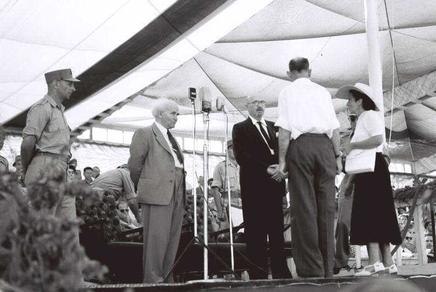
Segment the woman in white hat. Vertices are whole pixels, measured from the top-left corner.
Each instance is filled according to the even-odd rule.
[[[393,263],[390,251],[390,244],[401,244],[401,237],[394,206],[390,176],[388,166],[382,154],[385,137],[385,127],[383,118],[378,111],[380,110],[370,87],[364,84],[357,83],[353,86],[345,86],[340,88],[336,96],[339,98],[348,99],[347,107],[350,112],[358,116],[355,132],[352,140],[344,145],[344,151],[346,155],[353,149],[376,149],[376,155],[374,172],[357,173],[355,177],[355,187],[351,221],[350,243],[354,245],[366,245],[368,250],[369,264],[355,276],[364,276],[379,272],[386,271],[392,274],[397,273],[397,266]]]

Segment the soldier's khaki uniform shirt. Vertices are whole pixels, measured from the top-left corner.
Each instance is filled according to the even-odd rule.
[[[242,205],[240,190],[239,169],[239,165],[235,162],[234,164],[230,161],[228,165],[229,178],[230,184],[231,197],[232,205],[233,206],[241,207]],[[213,176],[213,180],[212,187],[217,187],[222,195],[222,198],[224,206],[228,206],[228,200],[226,170],[226,162],[222,160],[215,168]]]
[[[44,152],[64,155],[66,159],[70,159],[70,129],[65,118],[64,113],[65,107],[56,103],[52,97],[45,95],[43,99],[38,102],[31,107],[27,115],[26,127],[23,130],[23,136],[27,136],[31,135],[36,137],[36,152]]]
[[[226,161],[222,161],[215,167],[213,175],[213,180],[212,187],[217,187],[221,193],[227,191],[226,165]],[[230,186],[230,190],[240,192],[239,171],[239,165],[230,161],[228,167]]]

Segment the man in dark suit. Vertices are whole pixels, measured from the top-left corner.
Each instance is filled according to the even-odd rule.
[[[248,257],[250,261],[250,270],[249,274],[251,279],[258,279],[267,278],[268,274],[267,257],[267,236],[269,241],[271,260],[271,269],[273,278],[286,278],[290,277],[284,252],[283,219],[282,200],[285,193],[285,181],[278,182],[271,177],[276,171],[275,166],[278,162],[278,145],[274,123],[263,119],[266,101],[249,98],[247,105],[249,116],[245,121],[235,124],[232,133],[235,157],[240,167],[240,178],[242,205],[245,227],[244,231],[246,240]]]
[[[172,278],[170,274],[176,255],[180,238],[184,210],[185,192],[183,161],[183,155],[181,149],[169,130],[176,125],[178,113],[178,105],[173,101],[164,99],[157,102],[152,111],[155,121],[152,125],[135,131],[130,148],[130,157],[128,163],[130,174],[138,195],[137,200],[141,204],[143,221],[143,238],[144,246],[143,251],[144,283],[172,282]]]

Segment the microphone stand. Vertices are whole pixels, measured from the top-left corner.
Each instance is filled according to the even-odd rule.
[[[226,176],[227,187],[228,207],[229,231],[230,241],[230,253],[231,267],[233,273],[234,271],[234,254],[233,233],[233,226],[232,222],[231,205],[231,196],[230,183],[229,170],[228,172],[229,166],[229,162],[228,147],[226,150],[226,172],[225,170]],[[228,126],[228,115],[224,107],[223,108],[223,113],[225,114],[226,120],[225,140],[227,144],[228,139],[229,141]]]
[[[192,182],[193,190],[192,188],[193,196],[193,208],[194,234],[194,238],[198,238],[197,226],[198,222],[197,221],[197,194],[195,184],[196,186],[196,136],[195,138],[196,130],[196,120],[195,103],[195,99],[191,99],[192,107],[192,114],[194,121],[194,128],[192,133],[193,137],[193,153],[192,151],[193,159],[193,168],[192,172],[193,176],[192,178]]]
[[[193,244],[200,244],[203,248],[203,279],[207,281],[209,272],[208,261],[208,203],[208,146],[209,116],[210,108],[203,110],[204,135],[203,156],[203,175],[204,179],[203,188],[203,233],[203,241],[198,237],[197,202],[197,197],[198,197],[195,186],[196,182],[195,181],[196,166],[195,162],[196,146],[196,123],[195,100],[191,99],[193,107],[194,128],[193,135],[193,186],[194,222],[194,237],[189,241],[181,252],[168,273],[165,278],[171,273],[182,259],[186,253]],[[216,253],[212,250],[210,250],[211,254],[215,257],[217,261],[221,263],[224,267],[228,268],[228,266],[224,260]],[[237,276],[234,271],[233,262],[232,258],[232,266],[231,268],[234,275]]]
[[[203,250],[204,268],[203,278],[206,280],[208,279],[208,219],[208,215],[207,211],[208,205],[208,149],[208,138],[209,116],[209,112],[203,112],[203,116],[204,134],[203,139],[204,143],[203,148],[203,175],[204,179],[203,186],[203,194],[204,198],[203,207],[203,233],[204,246]]]

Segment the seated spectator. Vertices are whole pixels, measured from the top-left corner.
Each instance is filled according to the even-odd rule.
[[[114,193],[117,198],[121,198],[127,201],[129,206],[131,210],[135,216],[138,222],[142,222],[142,219],[140,217],[133,183],[130,177],[130,173],[127,167],[127,164],[120,166],[116,169],[105,172],[98,176],[91,184],[91,188],[101,193],[102,194],[106,191],[110,191]]]
[[[131,216],[131,214],[130,210],[126,201],[120,200],[117,205],[117,213],[119,217],[122,230],[127,230],[137,228],[140,226],[133,216]]]
[[[76,169],[74,173],[75,181],[82,181],[82,177],[81,170],[77,169]]]
[[[81,171],[77,169],[77,159],[73,158],[68,163],[68,168],[73,170],[74,177],[73,181],[80,181],[82,180]]]
[[[83,171],[84,177],[84,182],[89,185],[93,182],[92,173],[93,175],[93,169],[91,167],[87,166],[88,167],[85,167]]]
[[[409,229],[406,234],[405,240],[401,244],[403,248],[407,248],[410,252],[415,253],[417,252],[416,247],[416,242],[415,233],[413,232],[413,228],[409,228]]]
[[[68,167],[74,170],[75,171],[76,171],[77,165],[77,159],[74,158],[72,159],[68,162]]]
[[[69,166],[67,170],[67,182],[69,183],[75,181],[75,172],[73,167]]]
[[[15,172],[17,176],[19,184],[22,186],[24,186],[23,175],[22,171],[22,167],[21,156],[19,155],[17,155],[13,164],[14,169],[15,167]]]
[[[99,178],[100,172],[100,170],[98,166],[94,166],[92,169],[93,173],[92,172],[92,176],[95,180],[98,176]]]
[[[0,173],[9,171],[9,164],[6,158],[0,155]],[[6,134],[3,128],[0,125],[0,150],[3,148],[4,142],[6,135]]]

